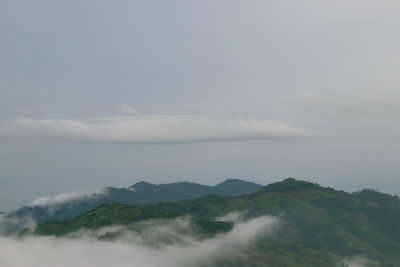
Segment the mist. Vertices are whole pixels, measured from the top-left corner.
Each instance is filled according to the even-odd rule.
[[[104,228],[94,231],[82,230],[65,237],[59,238],[52,236],[28,236],[23,238],[11,237],[0,237],[0,265],[10,267],[28,267],[39,266],[43,267],[66,266],[86,267],[91,266],[164,266],[168,267],[183,266],[209,266],[219,260],[246,259],[245,251],[250,248],[256,239],[269,234],[279,228],[279,219],[271,216],[262,216],[246,221],[237,221],[233,229],[229,232],[205,239],[195,235],[189,223],[190,217],[183,217],[171,220],[159,220],[143,222],[128,226],[120,226]],[[104,237],[119,233],[110,240],[104,240]],[[236,216],[237,220],[241,216]]]
[[[53,197],[43,196],[25,205],[31,207],[39,207],[46,208],[50,214],[54,214],[55,211],[60,208],[65,204],[71,205],[71,209],[76,201],[91,200],[95,200],[108,194],[107,187],[99,190],[91,192],[78,192],[74,191],[69,193],[61,193]]]
[[[345,258],[341,263],[348,267],[360,267],[375,266],[379,266],[378,264],[364,256],[359,255],[355,255],[357,256],[349,257]]]

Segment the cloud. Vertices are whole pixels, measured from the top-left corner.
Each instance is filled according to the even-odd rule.
[[[63,193],[59,194],[54,197],[46,197],[48,196],[41,197],[27,204],[20,209],[4,214],[0,214],[0,235],[9,231],[20,230],[26,230],[29,232],[33,232],[36,228],[36,219],[43,217],[47,220],[49,215],[54,215],[57,210],[62,209],[61,213],[57,214],[57,218],[68,210],[68,211],[72,211],[82,203],[81,201],[95,201],[99,198],[107,195],[109,191],[107,187],[98,191],[88,192],[77,192]]]
[[[17,213],[19,210],[5,214],[0,214],[0,234],[9,231],[9,230],[24,229],[28,230],[30,232],[34,231],[36,227],[36,220],[30,216],[36,217],[32,213],[32,211],[26,211],[26,207],[32,208],[39,207],[43,209],[39,213],[48,212],[47,216],[50,215],[54,215],[57,210],[61,208],[67,208],[73,210],[74,206],[80,201],[92,200],[94,201],[101,197],[109,193],[106,187],[104,189],[92,192],[78,192],[62,193],[52,197],[43,196],[25,205],[21,210],[23,210],[22,214]]]
[[[355,255],[357,256],[349,257],[345,258],[342,262],[342,264],[348,267],[361,267],[374,266],[378,266],[376,263],[370,260],[363,256]]]
[[[103,196],[108,193],[107,188],[101,190],[93,192],[78,192],[62,193],[57,195],[53,197],[44,196],[39,198],[35,200],[30,203],[26,204],[26,206],[31,207],[43,207],[47,208],[50,214],[54,214],[54,212],[64,204],[68,203],[72,204],[76,201],[87,200],[95,200]]]
[[[361,94],[345,97],[325,96],[315,93],[308,93],[304,95],[301,101],[304,106],[310,108],[315,112],[315,110],[323,111],[332,113],[341,114],[349,117],[370,118],[386,118],[390,119],[397,118],[400,114],[400,105],[398,104],[400,100],[400,94],[397,92],[388,91],[371,92],[372,91]]]
[[[0,236],[10,231],[11,230],[19,229],[21,230],[25,230],[29,232],[33,232],[36,228],[37,225],[35,220],[32,217],[28,216],[14,216],[10,217],[5,215],[1,215],[0,218]]]
[[[190,229],[187,218],[180,218],[168,221],[151,221],[140,231],[130,230],[131,235],[123,234],[124,239],[118,239],[111,241],[100,241],[86,233],[82,232],[79,237],[70,238],[66,237],[62,238],[32,236],[20,239],[8,237],[0,237],[0,266],[20,267],[43,266],[41,267],[56,266],[60,267],[69,266],[83,267],[92,266],[115,266],[119,267],[132,266],[163,266],[167,267],[192,266],[210,266],[217,261],[226,259],[233,260],[239,257],[246,257],[245,250],[251,247],[253,241],[261,236],[270,234],[280,224],[277,218],[269,216],[262,216],[246,221],[238,222],[229,233],[217,235],[208,239],[199,239],[187,233]],[[179,238],[179,240],[167,243],[159,243],[143,242],[143,239],[155,238],[166,234]],[[118,231],[110,227],[94,232],[98,234],[101,230],[103,234],[109,231]],[[126,233],[128,229],[121,227]],[[151,232],[156,229],[155,233]]]
[[[130,115],[130,116],[134,115],[138,115],[139,113],[132,108],[131,106],[124,104],[119,107],[118,106],[117,112],[122,115],[128,115],[126,116]]]
[[[318,131],[291,126],[287,122],[247,119],[219,120],[196,116],[186,116],[178,115],[176,116],[135,116],[82,119],[42,119],[38,120],[27,118],[18,118],[3,124],[0,128],[0,137],[46,138],[55,139],[62,139],[87,142],[104,143],[156,144],[199,142],[234,140],[280,139],[287,140],[295,140],[320,136]]]

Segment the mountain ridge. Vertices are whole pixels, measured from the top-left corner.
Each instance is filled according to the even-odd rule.
[[[164,202],[140,206],[115,203],[104,204],[92,210],[68,220],[48,222],[40,225],[35,233],[45,235],[63,235],[77,230],[83,227],[89,229],[97,229],[104,226],[115,225],[125,225],[145,220],[174,218],[189,215],[195,218],[208,218],[213,219],[231,212],[244,212],[248,218],[266,215],[277,216],[281,221],[281,230],[271,236],[259,238],[253,249],[258,258],[250,258],[248,263],[257,266],[265,266],[257,261],[268,262],[273,262],[272,266],[336,266],[340,259],[356,255],[367,255],[372,261],[368,266],[400,266],[400,200],[397,196],[393,196],[368,189],[353,193],[348,193],[305,181],[298,181],[294,179],[287,179],[282,181],[268,185],[253,193],[237,196],[224,196],[212,194],[201,198],[171,202]]]
[[[126,188],[105,187],[103,191],[97,194],[88,195],[81,198],[61,203],[45,205],[26,205],[5,215],[9,219],[21,217],[32,217],[36,222],[40,223],[51,220],[60,220],[67,219],[90,210],[104,203],[116,202],[128,204],[144,205],[154,203],[166,201],[175,201],[194,198],[198,198],[210,194],[237,195],[254,192],[260,189],[262,185],[237,179],[228,179],[214,186],[203,185],[190,182],[179,182],[164,184],[154,184],[143,181],[138,182],[133,185]],[[230,187],[235,188],[230,191]]]

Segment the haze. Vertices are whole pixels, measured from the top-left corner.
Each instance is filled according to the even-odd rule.
[[[400,97],[398,71],[400,63],[400,16],[400,3],[396,1],[359,0],[330,2],[313,0],[285,1],[107,1],[5,1],[0,4],[0,210],[8,211],[43,196],[53,196],[63,192],[96,190],[105,186],[128,186],[140,180],[156,183],[174,182],[183,180],[213,185],[228,178],[239,178],[265,184],[288,177],[309,180],[348,191],[370,188],[393,194],[400,195],[399,134]]]

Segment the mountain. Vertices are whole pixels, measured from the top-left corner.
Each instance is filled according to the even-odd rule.
[[[250,194],[237,196],[229,196],[209,195],[203,198],[172,202],[159,203],[142,206],[113,203],[101,205],[95,209],[70,219],[44,223],[38,226],[35,234],[46,235],[63,235],[77,230],[81,228],[97,229],[103,226],[116,225],[125,225],[150,219],[157,219],[174,218],[185,215],[190,215],[197,220],[201,219],[216,220],[216,216],[220,216],[232,212],[245,212],[248,219],[267,214],[277,216],[281,221],[279,229],[271,235],[261,236],[249,251],[245,263],[226,262],[219,266],[265,266],[266,261],[272,266],[337,266],[341,259],[357,255],[367,256],[371,261],[365,266],[400,266],[400,198],[372,190],[364,190],[353,193],[346,193],[305,181],[300,181],[290,178],[280,182],[274,183],[264,187],[258,191]],[[229,225],[224,225],[224,230],[229,229]]]
[[[67,201],[45,205],[28,205],[21,208],[6,215],[6,218],[10,219],[32,217],[36,222],[40,223],[51,220],[60,220],[67,219],[90,210],[102,204],[107,203],[116,202],[128,204],[143,205],[160,202],[169,201],[175,201],[202,197],[211,194],[218,194],[226,196],[233,196],[255,192],[263,186],[258,184],[237,179],[229,179],[215,186],[210,186],[187,182],[182,182],[156,185],[142,181],[135,184],[127,188],[120,188],[106,187],[103,192],[86,195]]]

